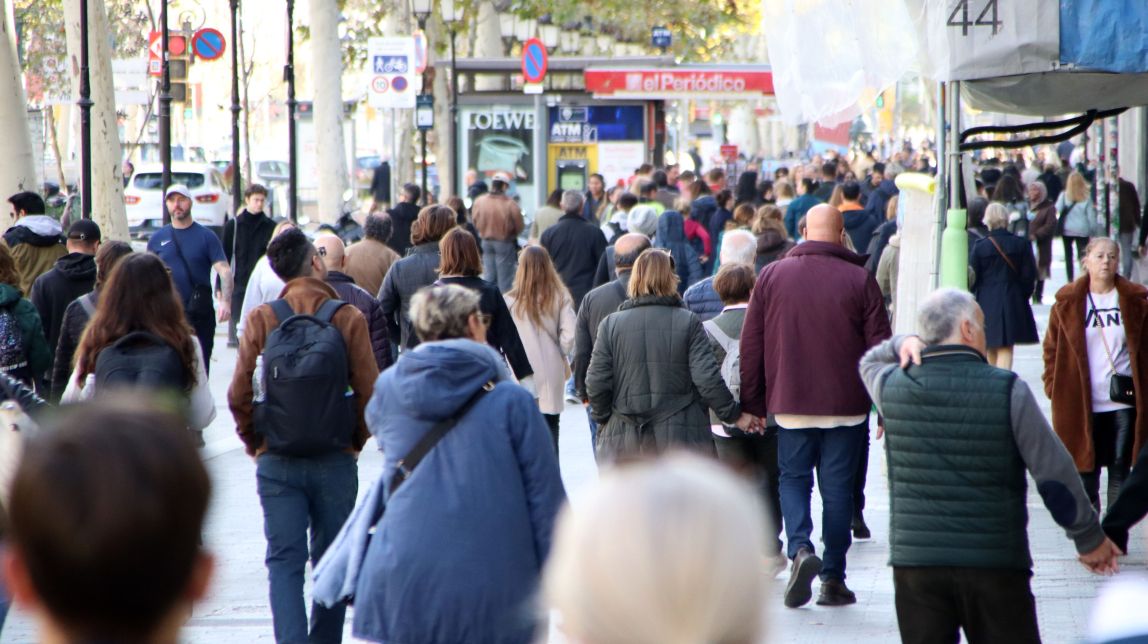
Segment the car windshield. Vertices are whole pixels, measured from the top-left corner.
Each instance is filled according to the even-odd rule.
[[[171,174],[171,184],[185,184],[190,190],[204,186],[206,176],[202,173],[186,173],[176,172]],[[134,187],[144,190],[160,190],[162,185],[162,173],[140,173],[135,176],[133,183]]]
[[[378,156],[367,156],[365,157],[358,157],[357,162],[358,166],[363,169],[373,169],[381,164],[381,158]]]

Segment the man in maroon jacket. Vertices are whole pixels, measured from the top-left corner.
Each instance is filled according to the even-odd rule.
[[[762,417],[771,412],[779,425],[778,444],[781,503],[792,567],[784,601],[789,608],[804,605],[812,598],[812,578],[820,573],[821,588],[817,604],[834,606],[855,603],[856,597],[845,585],[846,554],[850,545],[856,483],[865,481],[856,475],[868,455],[868,414],[872,404],[856,368],[865,351],[892,335],[880,290],[872,276],[864,268],[865,257],[845,249],[843,216],[832,206],[820,205],[810,209],[806,217],[806,241],[789,252],[786,257],[766,267],[759,276],[752,295],[741,336],[741,400],[744,411]],[[819,487],[823,503],[824,566],[814,552],[810,503],[814,468],[819,468]]]

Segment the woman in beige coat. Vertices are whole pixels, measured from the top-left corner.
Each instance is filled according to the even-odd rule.
[[[565,383],[571,372],[568,357],[573,349],[576,319],[571,295],[562,282],[547,251],[542,246],[527,246],[520,255],[513,288],[505,297],[534,374],[539,407],[550,428],[556,452],[558,448],[559,418],[565,404],[564,393]]]

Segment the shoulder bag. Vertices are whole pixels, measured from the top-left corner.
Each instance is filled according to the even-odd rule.
[[[1111,352],[1104,333],[1103,327],[1098,327],[1112,374],[1110,380],[1109,395],[1112,402],[1129,405],[1136,407],[1136,397],[1133,376],[1117,374]],[[1088,295],[1089,303],[1094,313],[1097,309],[1090,291]]]
[[[1068,214],[1076,204],[1074,203],[1070,203],[1066,197],[1058,211],[1058,215],[1055,232],[1055,236],[1063,236],[1066,219]]]
[[[213,293],[210,284],[197,284],[190,266],[182,252],[174,227],[171,233],[172,241],[192,287],[192,291],[190,297],[186,303],[186,312],[189,318],[196,319],[207,317],[214,317]]]
[[[1020,274],[1014,263],[1007,255],[1000,246],[998,242],[990,236],[985,237],[994,247],[998,253],[1010,268],[1014,275]]]

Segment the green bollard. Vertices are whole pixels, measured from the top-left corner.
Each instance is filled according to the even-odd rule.
[[[968,270],[968,253],[967,212],[963,209],[949,209],[947,213],[947,224],[942,234],[940,274],[940,286],[968,290],[969,285]]]

